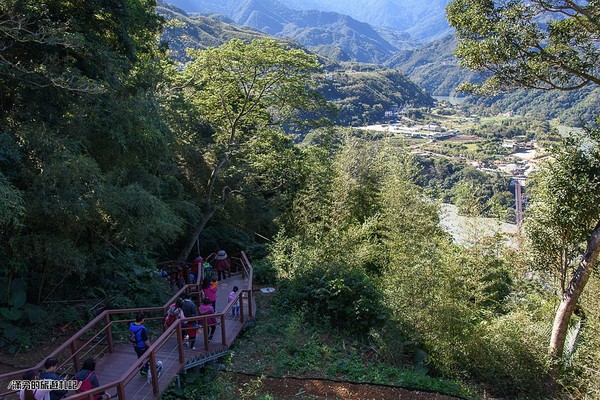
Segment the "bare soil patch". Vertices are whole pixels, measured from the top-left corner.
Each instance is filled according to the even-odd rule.
[[[444,141],[451,142],[475,142],[483,140],[480,137],[472,135],[465,135],[461,134],[459,135],[450,137],[444,140]]]
[[[278,400],[293,399],[329,399],[384,400],[398,399],[407,400],[456,400],[456,397],[420,391],[412,391],[400,388],[388,386],[367,384],[360,384],[314,379],[280,378],[261,378],[237,373],[224,372],[238,388],[245,393],[257,395],[270,395]]]

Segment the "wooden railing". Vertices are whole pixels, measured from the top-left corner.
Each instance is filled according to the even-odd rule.
[[[135,320],[134,315],[144,311],[146,325],[154,324],[159,331],[169,305],[184,293],[192,296],[200,291],[200,285],[196,283],[185,285],[164,306],[156,307],[106,310],[101,313],[45,358],[56,357],[59,361],[57,371],[70,378],[81,369],[82,360],[91,357],[96,359],[114,351],[115,343],[128,341],[129,324]],[[175,323],[164,330],[160,336],[155,339],[150,347],[123,375],[119,380],[107,383],[87,392],[73,395],[67,398],[72,400],[85,399],[94,400],[94,395],[106,391],[113,397],[117,397],[122,400],[126,399],[125,388],[138,373],[142,365],[149,361],[152,374],[152,386],[154,395],[158,397],[159,389],[156,371],[156,355],[174,335],[177,341],[177,347],[180,369],[185,365],[184,347],[181,323]],[[207,322],[209,318],[216,318],[220,327],[221,345],[228,347],[226,331],[228,321],[225,317],[236,302],[240,301],[240,322],[244,323],[254,316],[252,296],[252,266],[243,251],[238,259],[244,271],[248,271],[248,286],[240,290],[235,298],[225,308],[222,312],[183,319],[177,322],[197,322],[203,332],[203,348],[208,351],[209,347]],[[9,381],[21,379],[24,373],[29,369],[41,370],[45,360],[30,368],[0,375],[0,391],[7,389]],[[0,400],[17,392],[13,390],[0,393]],[[118,336],[121,332],[123,337]]]

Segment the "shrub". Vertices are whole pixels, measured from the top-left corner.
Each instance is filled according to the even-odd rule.
[[[252,261],[252,266],[254,270],[254,274],[253,279],[254,283],[260,284],[273,285],[276,283],[277,277],[277,273],[271,262],[265,259],[258,260]]]
[[[349,269],[341,265],[332,265],[328,266],[321,266],[298,272],[293,278],[280,284],[283,294],[282,298],[286,306],[296,310],[306,309],[306,315],[308,320],[321,325],[324,317],[331,325],[356,333],[367,334],[371,328],[380,327],[387,318],[387,310],[383,304],[383,296],[372,280],[363,270],[356,268]]]
[[[466,347],[466,355],[463,366],[472,378],[485,383],[498,395],[509,397],[543,398],[544,394],[549,394],[551,378],[549,372],[546,355],[547,333],[544,325],[537,327],[535,322],[519,311],[499,317],[480,327],[479,332]]]

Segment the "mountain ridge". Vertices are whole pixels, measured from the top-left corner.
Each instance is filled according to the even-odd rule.
[[[382,63],[399,50],[399,46],[408,47],[408,34],[400,32],[393,33],[388,29],[385,35],[396,43],[391,43],[369,24],[355,19],[350,16],[341,13],[312,10],[295,10],[286,6],[278,0],[246,0],[241,2],[209,0],[193,4],[188,0],[170,0],[171,3],[191,14],[196,13],[202,14],[219,13],[239,24],[251,27],[273,36],[280,37],[290,37],[310,49],[338,61],[350,61],[372,63]],[[336,60],[337,55],[342,58]]]

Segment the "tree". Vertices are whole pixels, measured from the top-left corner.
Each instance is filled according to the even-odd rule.
[[[535,178],[531,196],[533,200],[525,222],[525,228],[535,254],[537,258],[546,260],[539,266],[542,270],[556,276],[563,298],[556,313],[550,346],[551,353],[557,357],[562,356],[565,339],[571,316],[578,306],[577,301],[593,271],[600,249],[600,193],[598,189],[600,182],[600,131],[596,129],[580,135],[574,133],[552,151],[554,156]]]
[[[223,206],[230,195],[243,193],[250,189],[242,180],[230,175],[232,163],[249,151],[248,147],[256,144],[254,139],[299,115],[299,110],[310,110],[319,103],[316,94],[310,88],[311,74],[320,68],[316,58],[298,49],[293,49],[272,39],[261,39],[246,43],[236,38],[221,47],[192,52],[193,59],[176,78],[182,88],[182,103],[188,106],[213,129],[211,138],[205,142],[203,158],[209,170],[207,180],[195,189],[202,202],[202,215],[193,225],[185,245],[179,255],[179,259],[187,259],[199,235],[218,209]],[[283,184],[286,176],[285,171],[272,171],[270,179],[262,180],[252,190],[271,190]]]
[[[466,86],[473,91],[487,93],[521,86],[549,90],[574,90],[590,84],[600,84],[600,48],[598,44],[600,29],[600,5],[597,1],[542,0],[501,2],[497,3],[489,0],[452,0],[447,9],[448,20],[456,30],[459,44],[456,54],[461,60],[462,65],[480,71],[487,71],[491,74],[481,86]],[[569,322],[587,282],[596,265],[600,247],[600,215],[588,215],[590,208],[597,211],[597,203],[587,201],[595,197],[588,192],[574,198],[574,203],[567,201],[565,191],[554,188],[551,195],[556,197],[559,212],[578,217],[568,222],[565,228],[574,221],[579,221],[578,229],[587,229],[587,245],[569,282],[562,294],[562,298],[555,317],[549,349],[550,356],[561,358]],[[585,188],[593,187],[597,191],[599,175],[597,150],[583,157],[586,150],[580,146],[561,150],[578,156],[569,157],[559,152],[556,159],[561,168],[556,173],[567,170],[573,174],[573,181],[566,181],[566,187],[576,191],[581,189],[573,182],[585,182]],[[596,129],[588,132],[592,149],[597,149],[599,137]],[[577,164],[569,165],[563,162],[569,159]],[[564,224],[568,221],[555,221],[559,224]],[[555,171],[548,171],[551,177]],[[587,214],[591,219],[583,218]]]
[[[597,45],[600,28],[600,7],[597,2],[583,2],[567,0],[544,0],[497,2],[486,0],[454,0],[448,5],[447,14],[450,24],[455,28],[459,43],[456,53],[462,65],[475,70],[490,72],[489,76],[480,87],[471,84],[464,87],[484,92],[489,92],[522,86],[547,90],[574,90],[591,83],[600,84],[599,66],[600,62],[600,49]]]
[[[159,45],[161,18],[155,13],[155,0],[81,1],[59,0],[6,0],[0,2],[0,228],[0,256],[5,262],[0,272],[0,313],[4,313],[0,327],[4,339],[0,346],[30,345],[31,335],[20,334],[17,326],[40,322],[40,315],[31,306],[43,305],[53,299],[110,297],[115,307],[152,302],[159,294],[155,289],[155,255],[182,233],[183,222],[174,205],[179,201],[178,184],[170,175],[174,162],[167,146],[170,142],[169,133],[157,112],[156,87],[160,77],[157,68],[165,57]]]

